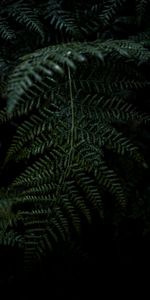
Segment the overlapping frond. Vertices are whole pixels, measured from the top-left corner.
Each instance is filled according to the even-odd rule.
[[[15,34],[15,32],[10,29],[6,27],[8,27],[6,22],[11,18],[19,25],[20,24],[25,26],[27,30],[32,31],[38,34],[43,38],[44,37],[44,33],[42,28],[42,24],[40,22],[38,18],[38,14],[36,13],[36,9],[29,5],[25,2],[21,0],[20,1],[16,1],[7,5],[4,5],[2,8],[0,15],[5,16],[5,20],[1,20],[1,25],[2,37],[6,39],[8,39],[12,38]]]
[[[99,63],[102,63],[103,71],[102,78],[92,78],[94,71],[88,76],[88,80],[83,78],[82,82],[86,84],[92,83],[93,87],[100,89],[105,93],[105,80],[111,80],[111,84],[106,87],[112,92],[113,88],[120,89],[127,89],[138,88],[144,86],[149,83],[143,80],[142,81],[133,79],[125,78],[122,73],[118,74],[114,69],[113,75],[117,78],[112,84],[111,76],[112,76],[110,68],[108,70],[109,64],[105,65],[105,60],[113,58],[114,62],[118,65],[118,69],[121,62],[128,63],[129,59],[136,63],[141,64],[144,62],[149,62],[150,58],[150,54],[148,50],[141,45],[135,42],[123,41],[107,41],[105,42],[97,41],[93,43],[71,43],[58,46],[47,47],[22,58],[22,62],[18,65],[12,74],[8,83],[8,106],[10,111],[19,100],[24,96],[32,97],[43,93],[48,89],[54,89],[57,83],[61,84],[61,78],[66,70],[65,68],[68,67],[74,70],[79,64],[83,64],[83,73],[78,75],[85,77],[84,70],[86,70],[86,59],[88,64],[88,59],[92,59],[92,57],[96,57]],[[134,70],[134,64],[133,66],[133,72]]]
[[[125,211],[126,205],[130,196],[127,175],[121,176],[119,166],[121,158],[131,162],[131,170],[135,170],[135,162],[138,170],[147,166],[143,156],[130,137],[126,135],[115,127],[116,122],[137,122],[137,126],[149,120],[148,116],[142,114],[131,104],[119,95],[120,90],[137,90],[149,84],[145,79],[144,75],[138,66],[150,59],[149,51],[140,44],[123,40],[103,42],[99,41],[92,43],[70,43],[44,48],[22,58],[20,63],[14,70],[8,82],[8,118],[13,120],[22,114],[25,118],[16,129],[5,158],[3,168],[10,164],[18,163],[18,170],[23,163],[21,170],[11,184],[9,189],[14,189],[19,192],[15,199],[13,206],[17,212],[16,219],[21,218],[24,224],[25,261],[30,264],[33,259],[33,251],[38,258],[48,246],[51,252],[58,239],[69,240],[72,231],[79,233],[81,229],[81,215],[89,222],[92,217],[92,212],[98,212],[101,218],[105,217],[104,206],[105,194],[112,199],[114,207],[120,207],[120,211]],[[104,154],[108,152],[116,155],[116,163],[118,167],[112,166]],[[109,58],[114,59],[115,63],[110,71]],[[2,112],[2,122],[6,121]],[[92,71],[90,67],[91,61],[93,66]],[[27,112],[31,113],[26,117]]]
[[[139,130],[147,124],[150,120],[148,112],[140,109],[138,98],[143,89],[149,91],[150,79],[145,67],[150,65],[150,53],[148,45],[149,22],[147,18],[148,1],[137,1],[131,4],[131,15],[127,7],[128,0],[102,1],[88,1],[84,4],[80,1],[72,1],[72,4],[62,0],[38,1],[15,1],[3,2],[0,14],[0,36],[3,44],[0,55],[0,93],[1,101],[0,122],[2,147],[0,146],[0,177],[1,181],[0,198],[0,243],[9,246],[19,245],[24,254],[24,264],[27,269],[31,267],[34,262],[42,259],[45,253],[53,252],[61,242],[70,245],[71,241],[76,239],[82,231],[84,223],[91,223],[96,215],[104,224],[110,210],[112,222],[116,225],[125,214],[134,199],[140,198],[139,187],[143,175],[148,166],[144,150],[138,145]],[[124,37],[120,37],[117,22],[125,28]],[[135,29],[127,31],[133,24]],[[139,34],[134,32],[138,26]]]

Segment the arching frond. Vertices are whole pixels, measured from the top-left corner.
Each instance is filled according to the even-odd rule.
[[[139,213],[141,209],[139,202],[141,198],[145,200],[146,181],[149,173],[149,135],[150,107],[148,98],[150,83],[149,69],[150,61],[149,30],[149,2],[120,0],[88,1],[43,0],[43,1],[2,0],[0,14],[0,37],[2,44],[0,51],[0,194],[0,244],[10,248],[18,246],[23,256],[25,270],[33,269],[34,263],[42,262],[44,255],[62,251],[60,245],[67,245],[76,248],[81,242],[82,235],[88,226],[96,220],[102,224],[109,223],[118,229],[120,222],[129,216],[136,217],[138,213],[144,223],[148,218]]]

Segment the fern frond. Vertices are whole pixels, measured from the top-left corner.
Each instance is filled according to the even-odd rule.
[[[39,20],[36,11],[36,9],[29,6],[27,5],[29,4],[23,3],[25,2],[21,0],[19,1],[18,1],[5,7],[4,12],[7,13],[8,17],[12,17],[16,22],[25,26],[29,31],[34,32],[38,34],[43,38],[44,38],[44,32],[42,26],[42,25]]]
[[[23,62],[19,65],[16,68],[11,76],[10,80],[8,83],[8,106],[10,111],[12,111],[15,105],[23,95],[27,96],[31,92],[31,88],[35,85],[35,96],[38,95],[39,91],[43,92],[45,88],[44,80],[46,79],[49,85],[54,86],[61,80],[61,77],[65,71],[65,65],[74,70],[77,67],[80,61],[86,68],[85,60],[87,56],[95,57],[103,62],[104,57],[108,56],[109,58],[112,57],[118,60],[123,59],[129,60],[129,58],[139,64],[150,60],[150,52],[141,45],[134,42],[124,41],[111,41],[102,43],[97,41],[94,44],[80,43],[65,44],[60,46],[56,46],[48,47],[34,53],[23,58]],[[120,88],[130,88],[138,86],[137,88],[148,83],[144,82],[140,82],[130,81],[125,82],[123,77],[120,83]],[[97,79],[93,78],[93,83]],[[86,82],[90,82],[90,80],[86,80]],[[110,86],[110,92],[112,89],[110,84]],[[102,88],[105,86],[101,84]],[[108,75],[108,69],[107,72]]]
[[[56,30],[63,31],[72,36],[80,36],[80,30],[78,25],[76,21],[75,14],[76,16],[76,11],[73,11],[71,12],[63,9],[61,1],[51,1],[51,0],[46,3],[45,11],[43,12],[42,12],[44,16]],[[43,7],[42,5],[42,9],[43,11]]]
[[[114,0],[116,1],[110,0],[106,0],[105,2],[104,0],[102,11],[100,15],[100,19],[103,25],[103,26],[107,26],[110,25],[111,22],[116,18],[119,11],[120,11],[120,7],[122,8],[123,6],[126,2],[126,0]]]
[[[147,0],[136,0],[136,13],[137,23],[139,27],[143,21],[144,17],[146,14],[147,6],[149,5],[149,1]]]
[[[141,132],[150,120],[147,109],[139,103],[149,89],[149,74],[147,69],[150,63],[150,50],[148,38],[149,26],[148,14],[149,5],[148,1],[136,1],[128,7],[128,1],[124,0],[85,1],[72,1],[72,3],[62,0],[54,0],[34,1],[7,1],[3,0],[1,5],[0,18],[0,34],[2,45],[0,52],[0,91],[1,95],[0,128],[0,175],[1,179],[0,198],[0,243],[10,247],[19,246],[24,255],[24,264],[26,269],[31,269],[34,263],[41,261],[45,254],[53,253],[61,244],[79,243],[81,235],[87,225],[92,223],[96,216],[101,223],[110,223],[116,226],[124,217],[134,213],[131,208],[133,202],[138,202],[142,193],[141,189],[142,181],[149,166],[148,152],[146,147],[140,144]],[[119,31],[119,24],[126,29],[122,37],[123,29]],[[136,32],[139,23],[141,32]],[[132,23],[135,27],[131,30]]]
[[[0,19],[0,37],[5,40],[7,41],[8,40],[12,40],[16,38],[16,36],[15,31],[10,28],[12,27],[10,27],[8,22],[4,19]]]

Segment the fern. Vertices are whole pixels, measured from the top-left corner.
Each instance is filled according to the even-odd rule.
[[[78,245],[86,223],[93,224],[93,219],[97,218],[104,224],[108,222],[119,227],[120,221],[134,211],[134,201],[141,199],[141,185],[146,172],[149,167],[149,161],[140,143],[140,132],[149,125],[149,112],[138,101],[143,91],[149,91],[149,75],[146,69],[150,62],[150,54],[148,44],[149,21],[143,17],[148,15],[148,1],[141,1],[131,5],[132,9],[130,15],[127,7],[128,1],[123,0],[109,1],[88,1],[84,4],[74,0],[71,5],[65,1],[44,1],[31,2],[19,1],[2,2],[2,9],[0,13],[0,33],[2,44],[0,62],[1,66],[0,81],[1,102],[0,121],[1,132],[0,165],[1,188],[0,193],[0,241],[1,245],[13,247],[18,245],[24,255],[24,266],[26,270],[32,269],[34,263],[42,261],[45,253],[53,253],[62,245]],[[119,37],[118,29],[114,27],[119,21],[130,26],[134,23],[134,31],[137,25],[135,19],[139,16],[140,20],[139,24],[139,32],[129,31],[125,37]]]
[[[110,0],[106,0],[105,2],[104,0],[103,7],[102,11],[100,15],[100,19],[104,27],[105,26],[110,25],[110,24],[116,17],[118,13],[119,10],[120,12],[120,7],[122,8],[124,4],[127,1],[125,0],[114,0],[116,1]]]
[[[75,69],[78,62],[81,62],[84,66],[84,61],[86,60],[86,56],[96,56],[99,60],[103,62],[105,56],[107,57],[106,59],[113,57],[119,65],[119,60],[124,59],[128,60],[129,56],[134,62],[138,60],[138,64],[149,61],[150,57],[149,51],[140,45],[135,43],[136,42],[120,41],[100,42],[96,41],[94,46],[91,44],[84,43],[68,44],[61,45],[61,48],[57,46],[49,47],[36,52],[24,58],[22,63],[16,67],[13,74],[11,74],[11,78],[8,84],[8,103],[10,112],[21,97],[24,94],[28,96],[32,92],[31,97],[36,96],[40,91],[41,95],[45,89],[55,85],[55,82],[62,73],[63,75],[65,65],[72,69]],[[147,83],[142,83],[130,80],[125,82],[123,77],[121,82],[120,80],[120,87],[125,88],[139,87]],[[38,85],[35,83],[35,89],[31,90],[32,86],[34,87],[34,81],[38,81]],[[100,89],[100,86],[103,90],[103,82],[96,88]],[[116,83],[116,87],[119,88],[119,84]],[[106,69],[107,75],[109,74],[108,69]],[[112,91],[111,84],[110,86],[110,91]],[[92,83],[94,85],[95,78]],[[9,104],[11,100],[11,107]],[[45,79],[43,83],[43,78]],[[60,50],[61,52],[61,57],[60,54]]]
[[[127,191],[127,178],[122,178],[117,168],[113,168],[105,158],[105,150],[116,154],[118,161],[123,157],[132,161],[132,169],[136,161],[138,168],[147,166],[145,161],[137,146],[121,132],[114,128],[115,122],[136,120],[140,123],[146,121],[146,116],[142,116],[136,109],[117,96],[116,91],[129,88],[140,89],[145,79],[140,71],[135,77],[135,66],[144,60],[149,61],[149,51],[134,42],[122,41],[101,42],[97,41],[93,44],[77,43],[61,45],[61,57],[60,53],[60,47],[56,46],[45,48],[23,58],[21,64],[15,69],[8,84],[8,106],[12,113],[9,117],[12,121],[16,113],[20,114],[20,109],[24,103],[29,103],[33,94],[36,102],[37,97],[41,97],[41,102],[37,108],[36,113],[32,112],[31,116],[19,125],[6,155],[3,167],[9,166],[10,162],[19,164],[31,162],[31,166],[25,168],[10,185],[10,189],[20,191],[12,206],[17,210],[16,219],[21,218],[24,224],[25,230],[24,240],[25,244],[25,262],[30,265],[35,252],[38,259],[47,248],[52,251],[55,244],[59,239],[70,240],[72,230],[78,234],[81,229],[80,219],[83,215],[89,223],[91,219],[91,211],[99,211],[100,218],[104,218],[104,196],[106,192],[112,197],[116,207],[120,207],[120,212],[125,210],[130,195]],[[124,73],[122,79],[118,77],[119,66],[123,67],[123,61],[128,62],[129,58],[134,62],[133,69],[126,69],[127,79]],[[107,56],[113,58],[117,63],[109,73],[109,63],[105,63]],[[91,59],[93,63],[93,69],[91,73],[87,73]],[[109,82],[113,77],[117,80],[113,87]],[[131,81],[132,76],[138,80]],[[30,111],[35,111],[32,105]],[[110,93],[115,97],[109,98]],[[107,91],[105,83],[107,79]],[[101,74],[99,78],[99,67]],[[93,84],[95,78],[95,87]]]
[[[143,21],[144,18],[146,14],[146,12],[149,2],[148,0],[140,0],[142,1],[136,0],[136,13],[138,26],[140,26]]]
[[[75,10],[74,14],[71,12],[63,9],[61,1],[55,2],[57,1],[48,1],[48,3],[46,3],[46,5],[44,13],[44,18],[49,20],[50,23],[56,30],[63,31],[72,36],[78,36],[78,38],[80,34],[80,30],[77,24],[77,20],[76,20],[75,16],[77,12]],[[42,6],[42,11],[43,9],[43,4]]]
[[[41,23],[39,22],[38,17],[36,14],[36,9],[33,9],[27,6],[26,2],[25,4],[22,0],[20,1],[14,2],[14,3],[4,7],[4,8],[1,13],[2,15],[4,14],[6,15],[7,13],[7,18],[12,17],[18,24],[22,24],[25,25],[28,30],[31,31],[38,33],[42,38],[44,37]],[[6,36],[7,38],[7,35]]]
[[[5,20],[1,19],[0,20],[0,35],[2,39],[7,40],[11,40],[15,38],[16,37],[15,32],[16,31],[13,31],[9,26],[9,22],[8,24]]]

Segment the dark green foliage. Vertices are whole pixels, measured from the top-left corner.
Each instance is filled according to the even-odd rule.
[[[92,223],[94,218],[98,218],[103,224],[110,223],[117,227],[125,216],[140,217],[140,204],[144,205],[146,196],[141,195],[148,187],[141,188],[149,168],[149,159],[143,144],[142,137],[149,126],[150,116],[148,107],[140,105],[144,97],[144,90],[149,92],[150,78],[147,69],[150,65],[149,34],[150,29],[149,18],[150,9],[148,1],[137,1],[133,4],[126,0],[104,1],[73,1],[71,5],[66,1],[48,1],[2,1],[0,16],[0,34],[2,45],[0,52],[0,62],[1,66],[0,77],[1,107],[0,116],[1,138],[2,144],[0,156],[0,177],[1,181],[0,200],[0,241],[2,245],[17,246],[24,250],[24,265],[27,270],[37,261],[41,261],[46,252],[54,252],[61,243],[69,246],[73,239],[73,245],[78,248],[78,238],[85,229],[87,223]],[[144,215],[147,224],[148,217]]]

